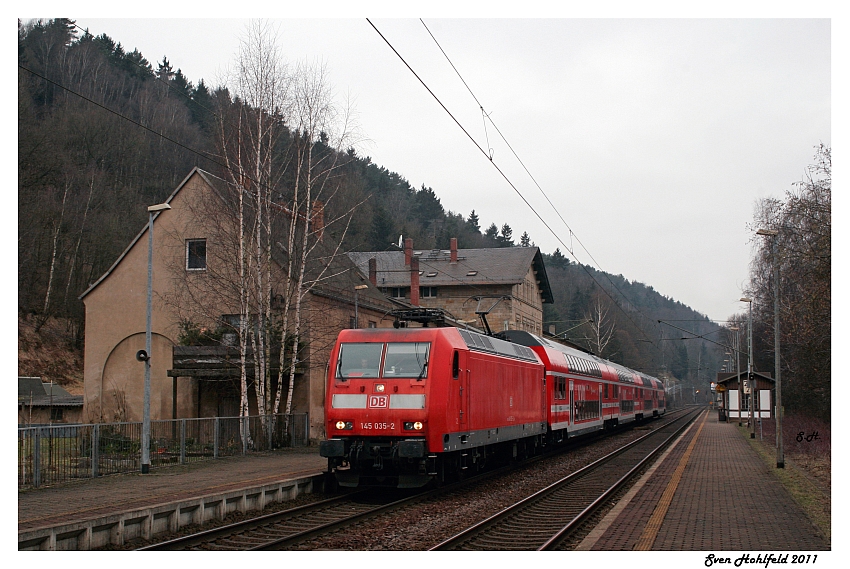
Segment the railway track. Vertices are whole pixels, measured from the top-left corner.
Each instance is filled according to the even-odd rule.
[[[410,503],[419,498],[419,494],[412,496],[402,496],[398,493],[361,491],[339,496],[311,504],[242,521],[140,548],[145,551],[162,550],[258,550],[284,547],[373,515]]]
[[[460,491],[468,484],[475,484],[492,477],[500,476],[520,466],[527,466],[534,461],[546,459],[548,455],[542,455],[521,464],[496,469],[460,482],[428,491],[410,492],[387,490],[354,492],[300,507],[269,514],[139,548],[146,551],[163,550],[275,550],[292,548],[303,542],[315,539],[367,519],[428,500],[438,499],[442,494]],[[621,449],[575,473],[572,477],[579,477],[590,468],[625,450]],[[480,549],[507,549],[492,543]],[[439,545],[439,549],[453,548],[449,540]],[[593,437],[579,444],[592,444]],[[634,442],[645,441],[648,435]],[[666,429],[662,427],[650,434]],[[574,498],[561,498],[573,502]],[[477,548],[465,546],[461,548]]]
[[[597,510],[683,431],[700,413],[694,411],[630,443],[437,545],[429,550],[514,550],[519,551],[556,549]]]

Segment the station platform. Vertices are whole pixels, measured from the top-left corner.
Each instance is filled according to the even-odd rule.
[[[271,503],[291,500],[300,494],[321,490],[328,460],[318,455],[318,447],[302,447],[245,456],[223,458],[152,470],[147,474],[127,474],[108,476],[55,486],[18,492],[18,549],[92,549],[110,544],[121,545],[127,540],[142,537],[148,538],[167,531],[175,531],[185,525],[223,518],[231,512],[262,508]]]
[[[758,454],[733,424],[718,421],[716,412],[705,411],[691,426],[687,433],[648,470],[577,548],[581,550],[722,551],[822,551],[831,549],[831,544],[809,520],[788,492],[770,471],[771,467]]]

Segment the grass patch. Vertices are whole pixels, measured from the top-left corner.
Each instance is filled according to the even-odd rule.
[[[794,458],[785,453],[785,468],[776,468],[776,451],[774,446],[758,439],[752,439],[746,426],[737,427],[739,432],[769,467],[769,469],[791,495],[797,504],[801,507],[808,518],[821,532],[826,538],[831,548],[831,510],[830,495],[826,493],[815,483],[811,479],[804,469],[795,464]]]

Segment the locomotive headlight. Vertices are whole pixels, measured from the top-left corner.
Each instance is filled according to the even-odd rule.
[[[422,430],[424,426],[422,422],[417,421],[415,422],[405,422],[404,421],[403,426],[405,430]]]
[[[383,393],[385,390],[385,385],[383,384],[376,384],[375,387],[375,392],[379,393]]]
[[[351,422],[338,421],[335,426],[339,430],[349,430],[353,429],[353,423]]]

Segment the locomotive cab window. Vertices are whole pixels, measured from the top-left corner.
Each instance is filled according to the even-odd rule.
[[[417,378],[421,379],[427,376],[428,360],[430,353],[430,342],[412,342],[410,343],[388,343],[383,370],[383,378]]]
[[[340,350],[337,364],[336,377],[341,379],[356,378],[375,378],[379,376],[380,365],[383,348],[383,343],[345,343],[340,345]]]

